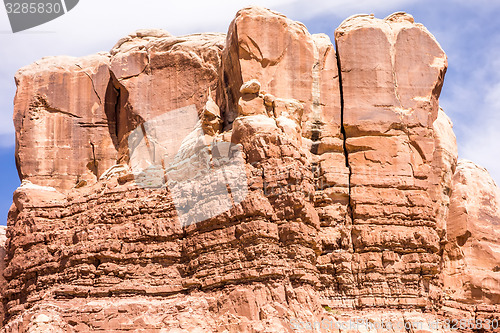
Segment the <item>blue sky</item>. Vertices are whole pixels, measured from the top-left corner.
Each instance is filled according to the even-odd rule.
[[[24,32],[12,34],[5,10],[0,7],[0,224],[6,224],[8,210],[12,201],[12,193],[19,184],[14,157],[14,130],[12,122],[13,100],[15,92],[14,75],[17,69],[45,56],[58,55],[81,56],[110,49],[118,39],[140,28],[161,28],[177,35],[208,31],[225,32],[230,22],[237,10],[250,4],[256,4],[276,10],[304,23],[311,33],[327,32],[333,40],[333,30],[348,16],[359,13],[373,13],[377,17],[382,18],[396,11],[405,11],[413,15],[416,21],[424,24],[436,37],[448,56],[449,67],[441,97],[441,105],[453,121],[461,158],[469,159],[488,169],[498,185],[500,181],[500,46],[500,1],[476,0],[433,1],[427,0],[357,0],[316,0],[308,1],[286,0],[260,1],[227,1],[215,0],[209,1],[117,0],[80,0],[79,4],[67,14],[51,22]]]

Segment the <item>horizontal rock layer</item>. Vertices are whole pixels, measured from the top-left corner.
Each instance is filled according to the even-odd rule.
[[[438,100],[447,66],[447,57],[432,35],[408,14],[396,13],[382,20],[362,15],[346,19],[335,32],[335,47],[326,34],[311,35],[303,25],[267,9],[251,7],[238,11],[226,34],[203,34],[175,37],[161,30],[141,30],[120,40],[110,52],[82,58],[56,57],[43,59],[18,71],[14,117],[17,138],[16,155],[22,185],[16,190],[8,224],[3,289],[6,332],[177,331],[281,332],[323,320],[341,322],[353,318],[406,323],[461,318],[494,320],[499,312],[498,238],[488,231],[500,221],[497,187],[484,171],[470,163],[459,162],[451,122],[440,107]],[[420,332],[447,331],[426,326]]]

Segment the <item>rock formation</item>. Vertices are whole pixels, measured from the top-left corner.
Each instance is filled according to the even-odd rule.
[[[366,15],[349,17],[335,31],[335,47],[326,34],[311,35],[304,26],[268,9],[253,7],[238,11],[226,34],[203,34],[175,37],[162,30],[140,30],[120,40],[109,52],[82,58],[48,57],[22,69],[16,75],[17,92],[15,100],[16,159],[22,184],[14,193],[14,203],[9,214],[1,290],[5,332],[291,332],[299,330],[323,332],[363,332],[363,323],[394,325],[391,331],[446,332],[446,326],[434,327],[437,321],[470,319],[459,331],[494,331],[500,319],[500,248],[497,227],[500,222],[500,192],[486,171],[469,162],[459,161],[451,122],[438,104],[447,66],[446,55],[432,35],[408,14],[398,12],[382,20]]]

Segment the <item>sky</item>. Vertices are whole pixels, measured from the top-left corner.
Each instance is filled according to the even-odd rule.
[[[500,22],[500,1],[480,0],[431,0],[310,0],[306,1],[288,0],[257,1],[223,0],[202,1],[126,0],[80,0],[79,4],[65,15],[43,25],[18,33],[12,34],[5,9],[0,6],[0,224],[6,225],[8,210],[12,202],[12,193],[20,184],[15,164],[14,153],[15,137],[12,118],[15,90],[14,75],[18,69],[46,56],[60,55],[81,56],[108,50],[122,37],[138,29],[151,28],[161,28],[175,35],[181,35],[200,32],[226,32],[229,24],[238,9],[251,5],[260,5],[280,12],[295,20],[303,22],[311,33],[327,33],[333,41],[333,31],[348,16],[360,13],[372,14],[381,19],[394,12],[403,11],[413,14],[415,21],[424,24],[437,39],[448,56],[448,69],[440,100],[440,104],[453,121],[460,157],[471,160],[488,169],[495,181],[500,184]]]

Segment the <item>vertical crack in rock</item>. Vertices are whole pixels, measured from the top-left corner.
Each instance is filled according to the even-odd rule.
[[[233,123],[237,116],[238,104],[238,100],[240,96],[239,89],[243,83],[243,79],[241,72],[240,62],[236,59],[234,57],[239,54],[238,32],[236,23],[233,21],[229,28],[226,40],[226,45],[229,47],[225,47],[223,51],[220,70],[221,74],[220,80],[221,84],[221,99],[217,101],[219,107],[221,112],[221,117],[223,120],[223,126],[224,130],[228,130],[232,128]]]
[[[343,150],[345,158],[345,164],[349,171],[348,180],[348,197],[349,195],[348,204],[348,213],[351,220],[352,225],[354,221],[354,213],[352,205],[351,196],[351,183],[352,169],[349,163],[349,155],[347,147],[347,137],[345,128],[344,123],[344,97],[343,92],[342,71],[339,50],[337,41],[335,41],[336,54],[338,71],[339,88],[341,108],[341,131],[343,143]],[[353,247],[355,246],[351,241]]]
[[[148,136],[147,133],[144,123],[142,123],[141,122],[140,127],[142,131],[144,141],[146,146],[149,151],[150,158],[152,161],[156,161],[154,142],[152,145],[151,141]]]
[[[116,88],[113,86],[114,91],[116,94],[116,98],[114,106],[114,113],[115,121],[114,128],[116,139],[116,148],[118,151],[119,143],[120,145],[119,132],[119,117],[120,107],[121,95],[121,91],[120,87]]]
[[[93,142],[91,140],[90,143],[92,150],[92,166],[91,170],[97,178],[99,178],[98,169],[98,163],[96,159],[95,150],[95,146]]]
[[[311,106],[313,114],[313,126],[311,130],[311,141],[312,139],[311,153],[318,155],[318,150],[319,144],[321,140],[321,128],[323,124],[321,120],[321,116],[320,103],[321,99],[320,78],[320,62],[318,49],[316,44],[313,49],[314,53],[314,58],[315,62],[312,68],[312,76],[313,80],[312,85],[312,106]],[[313,162],[313,166],[319,167],[317,161]]]
[[[128,136],[132,130],[140,126],[146,121],[137,113],[129,102],[129,92],[124,84],[125,80],[119,80],[114,72],[110,68],[110,89],[113,89],[109,96],[110,96],[109,108],[106,112],[108,119],[109,130],[113,138],[116,136],[116,141],[113,142],[118,153],[117,160],[118,163],[128,163],[129,156],[128,143]],[[109,121],[110,119],[114,119],[114,125]]]
[[[84,70],[83,69],[79,64],[76,64],[74,65],[81,69],[86,76],[90,79],[94,93],[95,93],[99,101],[99,104],[102,105],[102,102],[100,97],[99,94],[98,94],[93,80],[89,73],[88,73]]]

